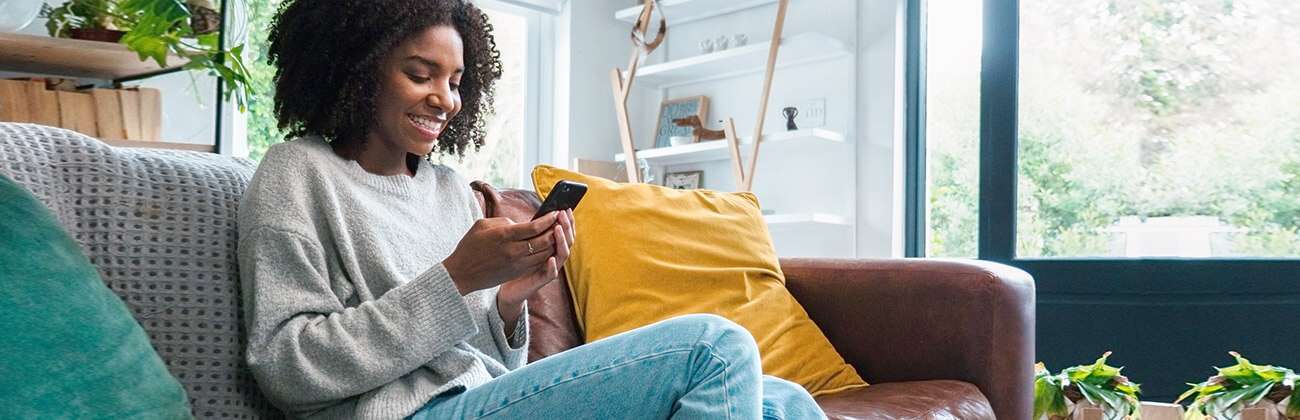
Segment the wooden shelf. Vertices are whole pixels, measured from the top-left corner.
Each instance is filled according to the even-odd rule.
[[[171,142],[136,141],[128,140],[98,139],[101,141],[114,147],[137,148],[150,148],[159,149],[182,150],[211,153],[215,153],[213,145]]]
[[[169,68],[161,68],[151,59],[142,62],[136,53],[117,43],[77,40],[0,32],[0,70],[66,77],[79,77],[112,80],[125,78],[167,70],[179,69],[184,63],[181,57],[172,55],[168,58]]]
[[[849,226],[850,224],[845,218],[837,215],[821,213],[805,213],[801,214],[779,214],[765,215],[764,218],[770,228],[796,228],[818,226]]]
[[[715,140],[679,146],[666,147],[641,150],[637,152],[637,158],[646,160],[651,166],[668,166],[730,159],[730,152],[727,145],[726,140]],[[790,131],[764,135],[764,146],[776,146],[786,143],[792,144],[813,142],[828,143],[844,143],[844,137],[841,133],[820,128],[813,128],[794,131]],[[752,136],[739,139],[746,145],[752,143]],[[625,160],[624,154],[617,154],[614,158],[618,163]],[[742,153],[747,155],[750,147],[742,147]]]
[[[678,25],[732,13],[748,9],[776,3],[778,0],[663,0],[660,4],[670,25]],[[644,6],[635,6],[617,11],[614,17],[618,20],[630,23],[634,22],[639,16]]]
[[[655,89],[668,88],[688,84],[734,77],[763,71],[767,61],[770,42],[762,42],[643,67],[639,71],[633,85]],[[833,37],[818,33],[805,33],[784,38],[777,61],[778,68],[824,61],[848,56],[850,52],[844,43]]]

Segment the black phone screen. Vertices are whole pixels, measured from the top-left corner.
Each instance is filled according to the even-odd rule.
[[[533,217],[535,219],[553,211],[574,209],[585,194],[587,190],[587,186],[581,183],[565,180],[560,180],[553,188],[551,192]]]

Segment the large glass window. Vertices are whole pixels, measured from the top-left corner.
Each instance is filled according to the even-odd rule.
[[[978,235],[980,113],[980,79],[982,36],[982,2],[969,0],[929,0],[927,7],[926,70],[925,123],[927,176],[926,181],[926,255],[942,257],[977,257]]]
[[[485,181],[499,187],[520,187],[524,165],[525,148],[533,143],[526,141],[525,124],[528,115],[524,105],[528,92],[526,83],[529,73],[530,25],[529,18],[523,14],[489,8],[485,9],[493,26],[496,45],[501,54],[504,71],[503,77],[497,84],[494,105],[495,112],[486,125],[488,139],[479,151],[469,151],[463,159],[443,156],[435,157],[438,162],[451,166],[468,179]],[[251,34],[263,34],[249,37],[248,44],[250,71],[253,76],[255,95],[249,100],[252,106],[247,118],[248,148],[250,159],[259,160],[270,146],[283,140],[284,134],[277,129],[273,111],[274,83],[274,67],[265,62],[269,44],[265,37],[275,13],[279,9],[280,0],[249,2],[249,28]]]
[[[1019,172],[1016,241],[1018,257],[1167,257],[1300,256],[1300,67],[1300,1],[1283,0],[1038,0],[1020,2]]]
[[[524,171],[525,123],[526,113],[524,105],[527,94],[527,63],[529,43],[528,19],[524,16],[491,9],[487,9],[503,68],[503,77],[496,84],[493,117],[487,121],[487,139],[479,151],[468,151],[464,159],[444,156],[439,157],[439,162],[450,166],[468,179],[485,181],[497,187],[519,188],[522,179],[520,174]]]

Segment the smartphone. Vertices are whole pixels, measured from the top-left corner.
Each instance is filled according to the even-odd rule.
[[[574,209],[585,194],[587,190],[586,184],[565,180],[560,180],[552,189],[546,200],[542,204],[538,211],[533,218],[534,220],[550,212],[570,209]]]

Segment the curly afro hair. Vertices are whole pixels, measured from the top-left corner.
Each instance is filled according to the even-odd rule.
[[[494,83],[502,76],[502,66],[488,18],[482,10],[465,0],[286,0],[274,20],[269,36],[269,62],[277,67],[274,79],[276,87],[274,110],[280,127],[292,138],[307,135],[318,135],[333,143],[348,145],[362,143],[370,129],[376,125],[376,97],[379,90],[379,67],[386,54],[405,39],[431,26],[448,25],[456,29],[463,41],[465,70],[460,83],[462,110],[447,124],[432,153],[462,156],[471,145],[476,149],[482,145],[485,137],[485,117],[491,113]]]

